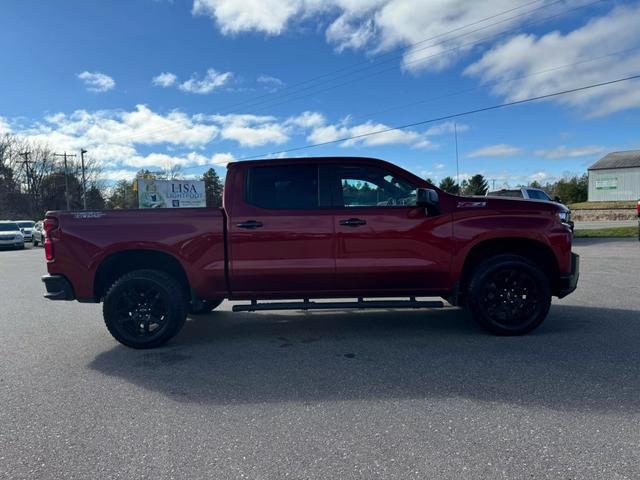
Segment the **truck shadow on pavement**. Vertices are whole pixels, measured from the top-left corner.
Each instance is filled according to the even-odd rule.
[[[222,311],[188,321],[180,335],[164,348],[139,352],[119,346],[98,355],[90,364],[91,369],[163,394],[180,402],[228,404],[295,401],[312,403],[328,400],[457,398],[566,410],[593,410],[614,413],[637,412],[640,405],[640,365],[637,354],[640,344],[640,329],[636,311],[555,304],[544,325],[532,334],[522,337],[496,337],[484,333],[467,314],[457,309],[434,311],[381,311],[263,314],[234,314]]]

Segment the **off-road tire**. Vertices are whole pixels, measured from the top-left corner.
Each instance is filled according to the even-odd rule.
[[[154,348],[164,344],[180,331],[186,321],[187,305],[184,290],[175,278],[162,271],[144,269],[127,273],[115,281],[105,296],[103,306],[103,316],[107,328],[114,338],[124,345],[138,349]]]
[[[467,307],[476,321],[487,330],[498,335],[523,335],[537,328],[547,316],[551,302],[551,287],[549,279],[543,270],[529,259],[515,255],[497,255],[486,260],[479,265],[473,274],[468,288]]]

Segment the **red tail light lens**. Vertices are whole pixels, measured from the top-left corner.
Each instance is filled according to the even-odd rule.
[[[52,241],[57,231],[58,227],[58,223],[57,219],[53,218],[46,218],[43,223],[43,229],[45,233],[45,239],[44,244],[46,261],[50,262],[55,261],[54,246]]]

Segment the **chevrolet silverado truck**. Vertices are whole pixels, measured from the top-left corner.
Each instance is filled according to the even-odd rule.
[[[572,235],[557,204],[502,198],[456,196],[444,192],[397,166],[378,159],[337,157],[246,161],[228,164],[222,208],[158,209],[67,212],[50,211],[44,220],[47,275],[43,277],[49,299],[103,302],[103,314],[107,329],[122,344],[135,348],[159,347],[173,337],[182,327],[188,314],[208,313],[226,299],[245,302],[235,303],[232,311],[356,308],[433,308],[445,306],[442,301],[421,300],[417,297],[440,297],[467,310],[486,329],[498,335],[522,335],[539,326],[548,314],[552,296],[563,297],[575,290],[579,273],[579,257],[571,251]]]

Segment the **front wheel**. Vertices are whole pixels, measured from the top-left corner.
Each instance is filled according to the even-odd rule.
[[[36,247],[38,246],[38,241],[35,239],[33,239],[33,246]]]
[[[551,287],[548,278],[540,268],[526,258],[514,255],[498,255],[487,260],[478,266],[469,285],[467,304],[473,316],[484,328],[497,335],[523,335],[538,327],[547,316],[551,301]]]
[[[120,277],[111,287],[105,297],[103,307],[103,316],[108,330],[116,340],[129,347],[141,349],[161,346],[177,334],[185,323],[187,307],[184,291],[180,284],[171,276],[164,272],[153,270],[137,270]]]

